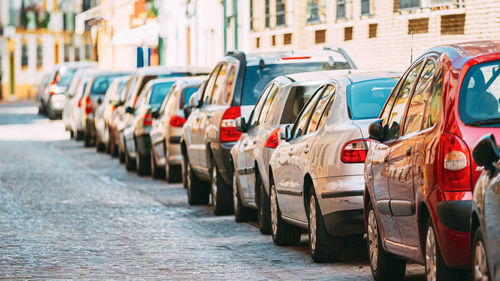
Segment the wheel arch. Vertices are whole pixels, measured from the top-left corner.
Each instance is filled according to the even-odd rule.
[[[304,176],[303,187],[303,201],[305,209],[307,214],[309,214],[309,201],[308,203],[309,198],[309,194],[314,187],[313,181],[311,176],[309,175],[311,174],[307,174]]]

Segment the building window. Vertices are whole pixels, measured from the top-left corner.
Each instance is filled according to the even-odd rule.
[[[344,30],[344,41],[349,41],[353,40],[353,27],[345,27]]]
[[[284,0],[276,0],[276,25],[278,26],[282,26],[286,25],[286,9],[285,5]]]
[[[394,1],[399,1],[399,9],[417,8],[420,8],[420,0],[396,0]]]
[[[408,21],[408,34],[415,34],[424,33],[428,33],[429,23],[429,18],[421,18],[419,19],[412,19]]]
[[[276,35],[272,35],[271,38],[271,40],[272,46],[276,46]]]
[[[337,18],[346,18],[346,0],[337,0]]]
[[[21,64],[22,68],[24,68],[28,67],[28,46],[26,42],[23,42],[21,48]]]
[[[36,62],[36,67],[38,68],[42,68],[43,66],[43,48],[42,43],[38,42],[36,48],[36,55],[37,53]]]
[[[456,0],[430,0],[430,5],[434,7],[437,6],[443,6],[451,4],[457,4],[458,1]]]
[[[92,60],[92,46],[91,44],[87,44],[86,46],[85,44],[85,60]]]
[[[260,39],[258,36],[255,40],[255,46],[257,49],[260,48]]]
[[[361,14],[364,15],[370,15],[370,0],[361,0]]]
[[[286,45],[290,45],[292,42],[292,33],[287,33],[283,35],[283,44]]]
[[[453,15],[445,15],[441,16],[441,34],[444,35],[449,35],[464,34],[465,26],[465,14],[455,14]]]
[[[369,24],[369,32],[368,36],[369,38],[373,38],[377,37],[377,34],[378,24],[376,23],[372,24]]]
[[[75,47],[74,50],[74,59],[75,61],[79,61],[81,60],[80,53],[80,47]]]
[[[253,0],[250,0],[250,12],[249,10],[250,16],[250,30],[253,30],[254,28],[254,22],[253,5]]]
[[[268,28],[270,27],[270,0],[265,0],[265,27]]]
[[[307,4],[306,13],[306,20],[308,24],[320,23],[324,22],[326,18],[324,0],[308,0]]]
[[[70,61],[70,51],[71,45],[66,43],[64,45],[64,61],[66,62]]]
[[[325,43],[326,41],[326,30],[316,30],[315,33],[315,42],[316,44]]]

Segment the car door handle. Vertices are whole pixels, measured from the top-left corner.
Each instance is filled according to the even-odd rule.
[[[248,146],[248,142],[244,142],[243,144],[245,147]]]
[[[212,118],[213,114],[209,113],[208,115],[207,113],[207,118]]]
[[[196,121],[200,121],[200,117],[198,115],[196,118]]]
[[[407,151],[406,149],[406,154],[407,156],[411,156],[412,146],[408,146]]]
[[[309,153],[310,149],[309,150],[309,146],[306,146],[305,150],[304,151],[305,154]]]
[[[254,145],[257,144],[257,140],[253,140],[253,143]]]
[[[293,156],[293,151],[291,149],[289,152],[289,156]]]

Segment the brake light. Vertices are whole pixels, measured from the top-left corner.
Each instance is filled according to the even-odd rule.
[[[93,106],[92,101],[89,96],[88,98],[87,96],[86,100],[85,113],[87,114],[91,114],[92,112]]]
[[[241,132],[236,130],[236,126],[235,119],[241,116],[241,110],[239,106],[235,106],[233,107],[229,107],[223,114],[220,126],[220,142],[227,142],[236,141],[241,137]]]
[[[343,147],[341,153],[341,161],[345,163],[364,163],[365,161],[368,149],[367,145],[366,140],[362,139],[358,140],[354,140],[346,143]]]
[[[278,128],[279,129],[275,129],[270,135],[266,141],[264,145],[264,147],[271,148],[276,148],[279,144],[279,135],[280,129]]]
[[[56,85],[57,82],[54,80],[52,82],[51,80],[50,86],[52,86]]]
[[[184,117],[178,116],[171,116],[169,122],[170,126],[180,128],[182,128],[185,122],[186,121]]]
[[[78,105],[79,109],[82,105],[82,97],[80,97],[78,101],[77,107]]]
[[[143,125],[146,126],[150,126],[152,125],[153,117],[152,119],[152,114],[148,113],[146,114],[145,115],[143,121]]]
[[[436,173],[436,177],[439,182],[439,186],[444,190],[450,191],[471,190],[471,178],[470,155],[468,147],[462,139],[453,134],[446,133],[441,135],[439,146],[439,150]]]
[[[311,59],[311,56],[303,56],[299,57],[286,57],[280,58],[283,60],[296,60],[307,59]]]
[[[49,94],[51,95],[55,95],[56,94],[52,89]]]

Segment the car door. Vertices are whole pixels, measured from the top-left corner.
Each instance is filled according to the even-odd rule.
[[[394,144],[391,149],[389,157],[389,173],[391,176],[389,179],[389,189],[392,213],[395,218],[402,236],[402,243],[416,248],[419,244],[419,234],[415,226],[419,223],[416,215],[415,196],[415,182],[420,182],[422,167],[425,157],[424,153],[422,153],[425,148],[423,147],[425,132],[421,132],[425,108],[431,89],[436,64],[433,59],[428,59],[423,65],[421,73],[416,83],[410,100],[400,138]]]
[[[204,134],[202,134],[201,125],[203,120],[205,120],[201,118],[206,114],[206,107],[210,106],[213,91],[217,75],[220,69],[220,65],[217,65],[211,74],[206,86],[200,99],[201,103],[200,107],[192,111],[188,119],[186,124],[187,128],[187,148],[188,157],[190,164],[195,170],[199,171],[201,166],[201,150],[205,150]]]
[[[283,216],[303,221],[304,222],[307,220],[304,214],[304,205],[302,200],[303,196],[303,179],[302,168],[306,163],[305,158],[307,142],[314,136],[311,134],[307,134],[307,130],[310,118],[314,111],[315,106],[320,96],[324,89],[322,86],[313,97],[309,101],[301,112],[294,125],[292,132],[291,140],[284,143],[284,145],[280,145],[279,150],[285,154],[280,161],[281,163],[274,172],[275,174],[275,183],[280,209]]]
[[[408,173],[406,163],[403,159],[406,159],[406,147],[412,145],[403,141],[399,138],[404,117],[410,96],[422,65],[422,60],[411,68],[404,81],[399,88],[393,107],[389,115],[383,142],[388,147],[383,147],[384,154],[385,169],[377,175],[374,173],[374,177],[380,177],[378,183],[388,191],[388,197],[380,198],[376,198],[376,203],[377,209],[381,217],[381,221],[387,239],[394,242],[401,243],[402,239],[396,219],[393,215],[393,211],[390,204],[392,199],[391,195],[390,186],[394,185],[396,181],[404,180]],[[395,206],[398,206],[397,201]]]

